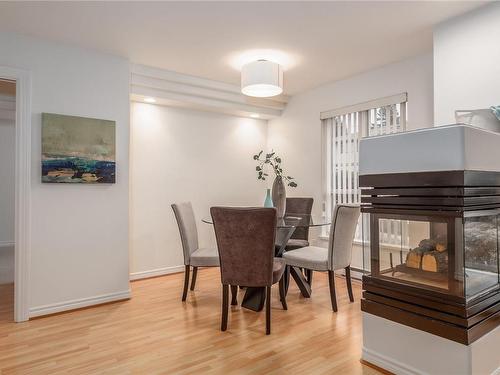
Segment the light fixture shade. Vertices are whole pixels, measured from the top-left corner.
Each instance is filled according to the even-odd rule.
[[[247,64],[243,66],[241,74],[241,90],[244,95],[255,97],[270,97],[278,95],[283,92],[283,72],[281,67],[279,64],[266,60],[259,60]]]

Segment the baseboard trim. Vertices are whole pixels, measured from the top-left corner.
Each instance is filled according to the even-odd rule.
[[[185,268],[185,265],[182,265],[178,266],[166,267],[152,270],[130,273],[130,280],[132,281],[149,278],[161,276],[169,274],[183,272]]]
[[[369,367],[376,370],[378,372],[382,374],[389,375],[397,375],[393,373],[371,363],[366,361],[362,359],[360,359],[360,363],[365,366]]]
[[[15,245],[15,242],[13,241],[0,241],[0,248],[6,247],[10,247]]]
[[[382,369],[391,373],[401,375],[422,375],[422,372],[412,367],[393,359],[363,347],[362,352],[362,361],[366,362]]]
[[[68,301],[31,308],[29,310],[29,318],[39,317],[72,310],[113,302],[129,299],[131,298],[131,290],[129,289],[126,291],[120,292],[85,298],[72,300]]]

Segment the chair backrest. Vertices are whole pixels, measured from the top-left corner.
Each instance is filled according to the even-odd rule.
[[[277,220],[276,208],[247,208],[213,207],[210,210],[213,221],[220,260],[221,282],[226,285],[235,285],[253,287],[271,286],[274,258],[274,244]]]
[[[330,270],[335,270],[344,268],[350,265],[352,257],[352,245],[354,238],[360,212],[360,207],[355,205],[337,205],[334,210],[330,232],[329,245],[328,266]]]
[[[313,202],[313,198],[306,198],[286,197],[286,215],[299,214],[310,215],[312,211]],[[309,232],[309,227],[297,227],[291,237],[293,239],[308,240]]]
[[[171,205],[178,225],[182,244],[185,265],[190,265],[190,255],[199,248],[198,240],[198,236],[196,222],[192,206],[190,202],[184,202],[182,203],[176,203]]]

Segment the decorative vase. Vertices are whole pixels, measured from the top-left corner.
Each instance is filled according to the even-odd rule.
[[[284,217],[286,206],[286,192],[285,185],[283,181],[282,177],[277,176],[273,182],[272,191],[272,199],[274,206],[277,210],[277,216],[280,218]]]
[[[491,106],[490,108],[493,112],[499,121],[500,121],[500,105],[496,106]]]
[[[273,201],[271,197],[271,189],[267,189],[266,197],[264,203],[264,207],[270,208],[274,207],[273,205]]]

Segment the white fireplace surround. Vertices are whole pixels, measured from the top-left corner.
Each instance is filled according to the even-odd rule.
[[[500,357],[499,353],[500,341],[500,327],[498,327],[470,345],[463,345],[453,341],[376,316],[363,312],[363,342],[362,359],[379,367],[398,375],[500,375]]]
[[[402,133],[384,135],[362,139],[360,143],[360,175],[399,173],[463,170],[492,171],[500,171],[500,146],[500,133],[490,131],[468,125],[455,124],[451,125],[423,129]]]

